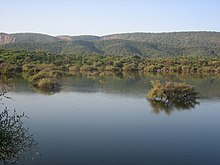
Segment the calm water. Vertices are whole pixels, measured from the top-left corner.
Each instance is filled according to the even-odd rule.
[[[23,112],[31,118],[25,120],[25,125],[30,128],[30,131],[35,133],[35,139],[37,140],[39,153],[35,158],[27,157],[26,160],[22,159],[18,164],[23,165],[40,165],[44,164],[53,165],[58,165],[62,164],[67,165],[73,164],[78,165],[130,165],[173,164],[177,165],[182,164],[213,164],[220,165],[220,78],[183,77],[179,76],[147,76],[139,77],[135,75],[131,75],[127,77],[113,76],[105,78],[88,78],[81,76],[73,76],[62,78],[63,86],[60,92],[47,94],[31,89],[26,83],[19,79],[8,84],[1,83],[1,88],[12,90],[7,94],[14,99],[5,102],[11,108],[16,108],[19,113]],[[199,104],[190,109],[172,109],[171,111],[155,110],[148,102],[145,98],[147,92],[150,88],[150,80],[155,79],[164,80],[186,81],[195,86],[200,95]]]

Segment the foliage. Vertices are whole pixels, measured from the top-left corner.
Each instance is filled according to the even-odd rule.
[[[216,32],[177,32],[173,33],[141,33],[121,34],[117,34],[106,36],[101,37],[93,36],[66,36],[54,37],[42,34],[22,33],[15,34],[9,35],[15,37],[15,43],[6,44],[0,46],[0,48],[7,50],[20,50],[37,51],[54,53],[58,54],[85,55],[90,55],[97,54],[101,55],[122,56],[128,55],[135,56],[135,55],[145,57],[172,57],[187,56],[202,55],[211,57],[220,56],[220,33]]]
[[[14,74],[19,73],[23,70],[20,69],[22,68],[18,66],[17,65],[5,62],[2,62],[0,65],[0,73],[4,74],[5,75]]]
[[[133,33],[115,34],[103,37],[104,40],[111,40],[116,39],[134,41],[157,43],[169,45],[173,45],[175,47],[181,47],[190,46],[188,47],[197,46],[213,46],[220,45],[220,33],[218,32],[173,32],[169,33]]]
[[[182,56],[183,57],[151,58],[143,57],[135,55],[136,56],[104,56],[96,54],[90,55],[65,55],[42,52],[41,51],[37,52],[24,51],[0,50],[0,74],[5,75],[12,75],[16,73],[22,73],[23,77],[34,86],[37,87],[40,80],[50,78],[48,79],[58,80],[60,76],[69,71],[72,72],[80,71],[87,72],[95,72],[95,74],[104,72],[108,71],[115,72],[120,72],[124,71],[128,72],[135,71],[159,73],[169,73],[192,74],[202,74],[206,75],[211,74],[220,74],[220,57],[189,56],[188,57]]]
[[[54,89],[59,87],[58,83],[58,79],[62,74],[61,70],[57,67],[54,65],[41,64],[35,65],[28,64],[23,66],[23,77],[25,77],[28,82],[32,84],[35,87],[43,88],[44,89],[48,88],[49,89]]]
[[[59,87],[58,83],[56,79],[48,78],[44,78],[40,79],[37,85],[39,88],[44,89],[55,89]]]
[[[147,98],[150,104],[153,109],[154,113],[164,112],[169,115],[172,111],[177,110],[185,110],[194,108],[196,104],[200,103],[196,101],[198,93],[194,91],[196,90],[190,85],[185,83],[169,82],[161,83],[160,81],[156,80],[151,82],[152,86],[152,88],[147,94]]]
[[[44,43],[57,41],[59,40],[58,38],[43,34],[31,33],[17,33],[12,35],[16,38],[15,42],[20,43],[25,43],[38,42],[42,42]]]
[[[1,99],[1,103],[4,108],[2,112],[0,114],[0,160],[2,160],[5,164],[16,163],[20,158],[24,156],[24,154],[32,151],[33,147],[36,147],[37,143],[34,139],[33,134],[30,134],[29,129],[24,127],[23,118],[27,117],[23,114],[18,114],[15,109],[11,115],[9,111],[2,101],[3,98],[10,98],[5,95],[5,93],[1,93],[0,95]]]
[[[147,98],[150,100],[161,101],[159,102],[166,103],[172,103],[177,102],[175,103],[182,102],[186,102],[191,100],[195,100],[197,98],[197,94],[199,93],[196,93],[194,88],[190,85],[185,83],[170,82],[166,82],[162,84],[160,81],[156,80],[151,82],[152,86],[152,88],[147,94]]]

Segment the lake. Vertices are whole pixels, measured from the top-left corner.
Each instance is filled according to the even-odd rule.
[[[210,76],[204,77],[200,76],[160,75],[139,75],[135,74],[119,75],[111,75],[107,77],[99,78],[92,77],[76,74],[78,75],[66,76],[62,78],[62,87],[60,91],[46,93],[32,88],[22,79],[16,79],[6,83],[1,81],[0,86],[2,90],[11,90],[6,94],[13,98],[10,100],[5,100],[5,104],[11,109],[15,108],[19,114],[23,112],[30,117],[25,120],[25,126],[29,128],[38,143],[37,147],[38,152],[34,157],[28,155],[17,163],[19,165],[40,165],[44,164],[58,165],[62,164],[67,165],[71,164],[80,165],[135,165],[133,164],[144,165],[159,164],[168,165],[173,164],[178,165],[183,164],[192,165],[199,164],[220,165],[220,78]],[[189,109],[173,108],[169,110],[161,108],[153,107],[146,99],[146,94],[151,87],[150,80],[158,80],[165,81],[172,80],[170,81],[186,82],[196,87],[196,91],[200,92],[198,101],[199,103]]]

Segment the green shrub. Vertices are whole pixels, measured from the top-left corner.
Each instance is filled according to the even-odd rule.
[[[69,68],[70,73],[72,71],[79,71],[79,67],[75,66],[72,66],[70,67]]]
[[[193,99],[196,99],[198,93],[196,93],[194,87],[193,87],[190,85],[185,83],[171,82],[160,83],[160,81],[153,81],[151,82],[152,86],[152,89],[147,93],[147,97],[149,100],[153,100],[160,101],[164,103],[172,102],[177,101],[177,102],[186,101]]]
[[[105,68],[106,71],[119,71],[122,70],[118,67],[116,67],[111,65],[107,65]]]
[[[58,83],[56,79],[48,78],[44,78],[42,79],[38,82],[37,86],[42,89],[55,89],[59,86]]]

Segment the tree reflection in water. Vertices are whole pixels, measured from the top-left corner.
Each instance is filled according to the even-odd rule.
[[[0,113],[0,160],[5,164],[3,165],[10,164],[15,164],[22,158],[26,158],[27,155],[31,153],[32,156],[36,156],[37,153],[38,155],[37,149],[37,143],[34,138],[33,134],[30,133],[28,128],[24,127],[23,119],[28,117],[23,113],[24,114],[18,114],[15,109],[13,112],[12,112],[8,110],[7,106],[3,103],[3,99],[5,98],[10,99],[10,98],[6,96],[6,92],[2,93],[0,93],[0,102],[3,108]]]
[[[147,94],[147,98],[152,108],[155,113],[159,113],[163,111],[167,114],[169,114],[175,110],[186,110],[191,109],[195,107],[195,105],[199,104],[196,99],[198,98],[197,96],[199,93],[195,91],[195,88],[189,84],[176,82],[172,82],[168,81],[169,82],[161,83],[160,81],[156,80],[157,81],[151,81],[152,87],[152,88]]]
[[[184,101],[176,100],[168,102],[164,102],[156,100],[148,100],[150,104],[150,105],[152,108],[154,113],[158,114],[162,112],[163,112],[169,115],[170,114],[175,111],[188,110],[194,109],[197,104],[198,106],[199,102],[195,99],[197,98],[191,98],[190,100]]]
[[[54,89],[41,89],[31,86],[32,89],[37,92],[43,95],[54,95],[52,94],[59,93],[60,92],[60,88]]]

